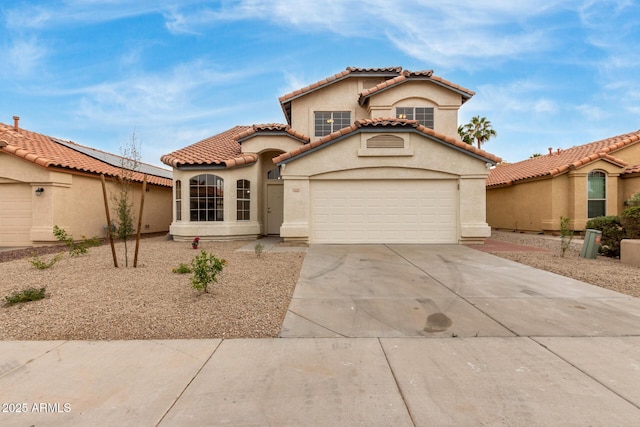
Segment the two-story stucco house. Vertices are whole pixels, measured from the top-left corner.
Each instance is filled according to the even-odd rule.
[[[473,92],[436,76],[430,71],[411,72],[400,67],[364,69],[351,67],[335,75],[283,96],[279,100],[287,123],[238,126],[163,156],[161,160],[174,168],[174,217],[169,231],[178,241],[198,237],[205,239],[220,239],[278,235],[287,240],[299,240],[314,243],[445,243],[480,242],[491,234],[485,218],[485,183],[490,167],[501,161],[498,157],[461,142],[457,133],[459,107],[473,96]]]

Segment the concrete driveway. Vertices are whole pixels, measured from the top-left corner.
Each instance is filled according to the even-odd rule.
[[[640,300],[619,293],[509,261],[461,245],[320,245],[310,247],[302,268],[301,275],[281,331],[281,337],[502,337],[525,336],[626,336],[640,334]]]
[[[372,426],[638,426],[640,409],[640,300],[489,255],[463,246],[372,245],[368,246],[310,246],[290,308],[279,339],[235,339],[83,342],[75,341],[0,342],[0,425],[112,426],[121,425],[189,426],[194,425],[339,426],[363,425]]]

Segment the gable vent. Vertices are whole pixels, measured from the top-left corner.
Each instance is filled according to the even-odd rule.
[[[398,136],[390,135],[379,135],[371,138],[366,141],[367,148],[404,148],[404,140]]]

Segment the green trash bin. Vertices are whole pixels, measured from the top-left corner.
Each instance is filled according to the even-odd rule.
[[[585,258],[594,259],[597,257],[598,250],[600,245],[602,231],[593,229],[587,229],[586,232],[582,250],[581,257]]]

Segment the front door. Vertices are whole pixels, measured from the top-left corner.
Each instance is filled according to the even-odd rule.
[[[267,211],[266,234],[271,235],[280,235],[280,228],[283,222],[283,184],[279,182],[277,183],[267,183]]]

